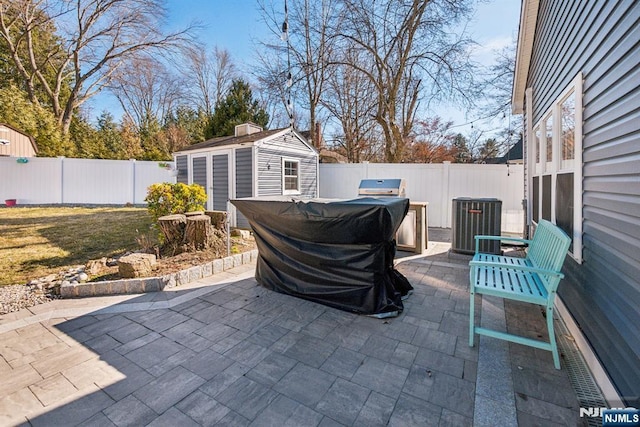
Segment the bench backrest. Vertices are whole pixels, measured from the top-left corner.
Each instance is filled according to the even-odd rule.
[[[542,269],[560,272],[566,256],[571,240],[568,235],[558,227],[546,220],[540,220],[536,229],[531,243],[528,250],[527,257],[533,266]],[[555,292],[560,279],[556,278],[548,281],[546,277],[541,276],[549,293]]]

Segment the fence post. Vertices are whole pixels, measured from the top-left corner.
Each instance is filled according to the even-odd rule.
[[[135,205],[136,197],[136,159],[128,159],[131,163],[132,167],[132,192],[131,190],[132,198],[132,202],[131,200],[132,205]]]
[[[450,221],[451,213],[450,215],[451,200],[452,198],[450,192],[450,169],[451,161],[443,161],[442,178],[442,200],[441,221],[442,227],[447,228],[451,227]]]
[[[60,204],[63,204],[64,202],[64,156],[59,156],[58,158],[60,162]]]

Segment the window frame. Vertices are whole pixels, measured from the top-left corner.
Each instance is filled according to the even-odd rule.
[[[532,208],[537,207],[538,211],[530,217],[533,224],[538,224],[533,218],[543,218],[542,211],[545,199],[550,198],[551,208],[551,221],[556,224],[556,215],[558,184],[557,180],[559,175],[573,173],[573,224],[572,247],[569,254],[577,263],[582,263],[582,232],[583,228],[582,197],[583,186],[582,139],[583,73],[579,72],[548,109],[544,111],[539,121],[533,123],[532,101],[527,103],[527,121],[532,124],[529,128],[529,142],[531,140],[528,163],[531,171],[529,183],[532,189],[530,197],[538,196],[538,200],[531,203]],[[573,159],[563,160],[563,105],[572,95],[574,99],[574,136]],[[552,120],[552,142],[551,146],[552,158],[547,160],[547,144],[546,133],[548,119]],[[543,182],[546,175],[551,177],[551,189],[550,194],[544,194]],[[537,181],[539,188],[533,189],[534,177],[538,177]],[[532,90],[527,90],[527,95],[531,101]],[[544,139],[540,139],[537,135],[545,135]]]
[[[301,171],[300,166],[301,164],[300,159],[289,158],[283,157],[281,164],[282,193],[284,195],[297,195],[301,194]],[[297,164],[296,169],[297,173],[296,177],[297,183],[297,189],[286,189],[286,177],[291,177],[294,175],[286,175],[286,163],[288,162]]]

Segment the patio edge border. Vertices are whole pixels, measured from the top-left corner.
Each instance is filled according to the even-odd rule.
[[[129,294],[138,294],[150,292],[158,292],[168,288],[172,288],[190,283],[222,272],[236,267],[256,261],[258,256],[258,249],[233,255],[223,258],[214,260],[210,262],[178,271],[167,275],[135,279],[124,279],[96,282],[89,282],[74,284],[66,284],[60,287],[60,294],[62,299]]]

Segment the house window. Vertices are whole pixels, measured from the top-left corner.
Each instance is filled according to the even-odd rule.
[[[582,262],[582,112],[582,76],[580,72],[553,104],[540,121],[533,126],[531,136],[533,148],[530,159],[532,167],[532,181],[531,204],[533,221],[537,223],[539,218],[547,219],[553,222],[566,232],[572,239],[570,253],[578,262]],[[530,108],[527,114],[531,114]]]
[[[573,162],[575,154],[575,95],[572,91],[563,101],[561,104],[561,150],[562,154],[561,165],[561,169],[573,169]]]
[[[546,163],[545,170],[552,170],[553,166],[554,145],[553,136],[553,118],[550,113],[544,120],[545,138],[546,154],[545,159]]]
[[[283,174],[283,194],[300,194],[300,164],[299,160],[283,159],[283,164],[282,168]]]

